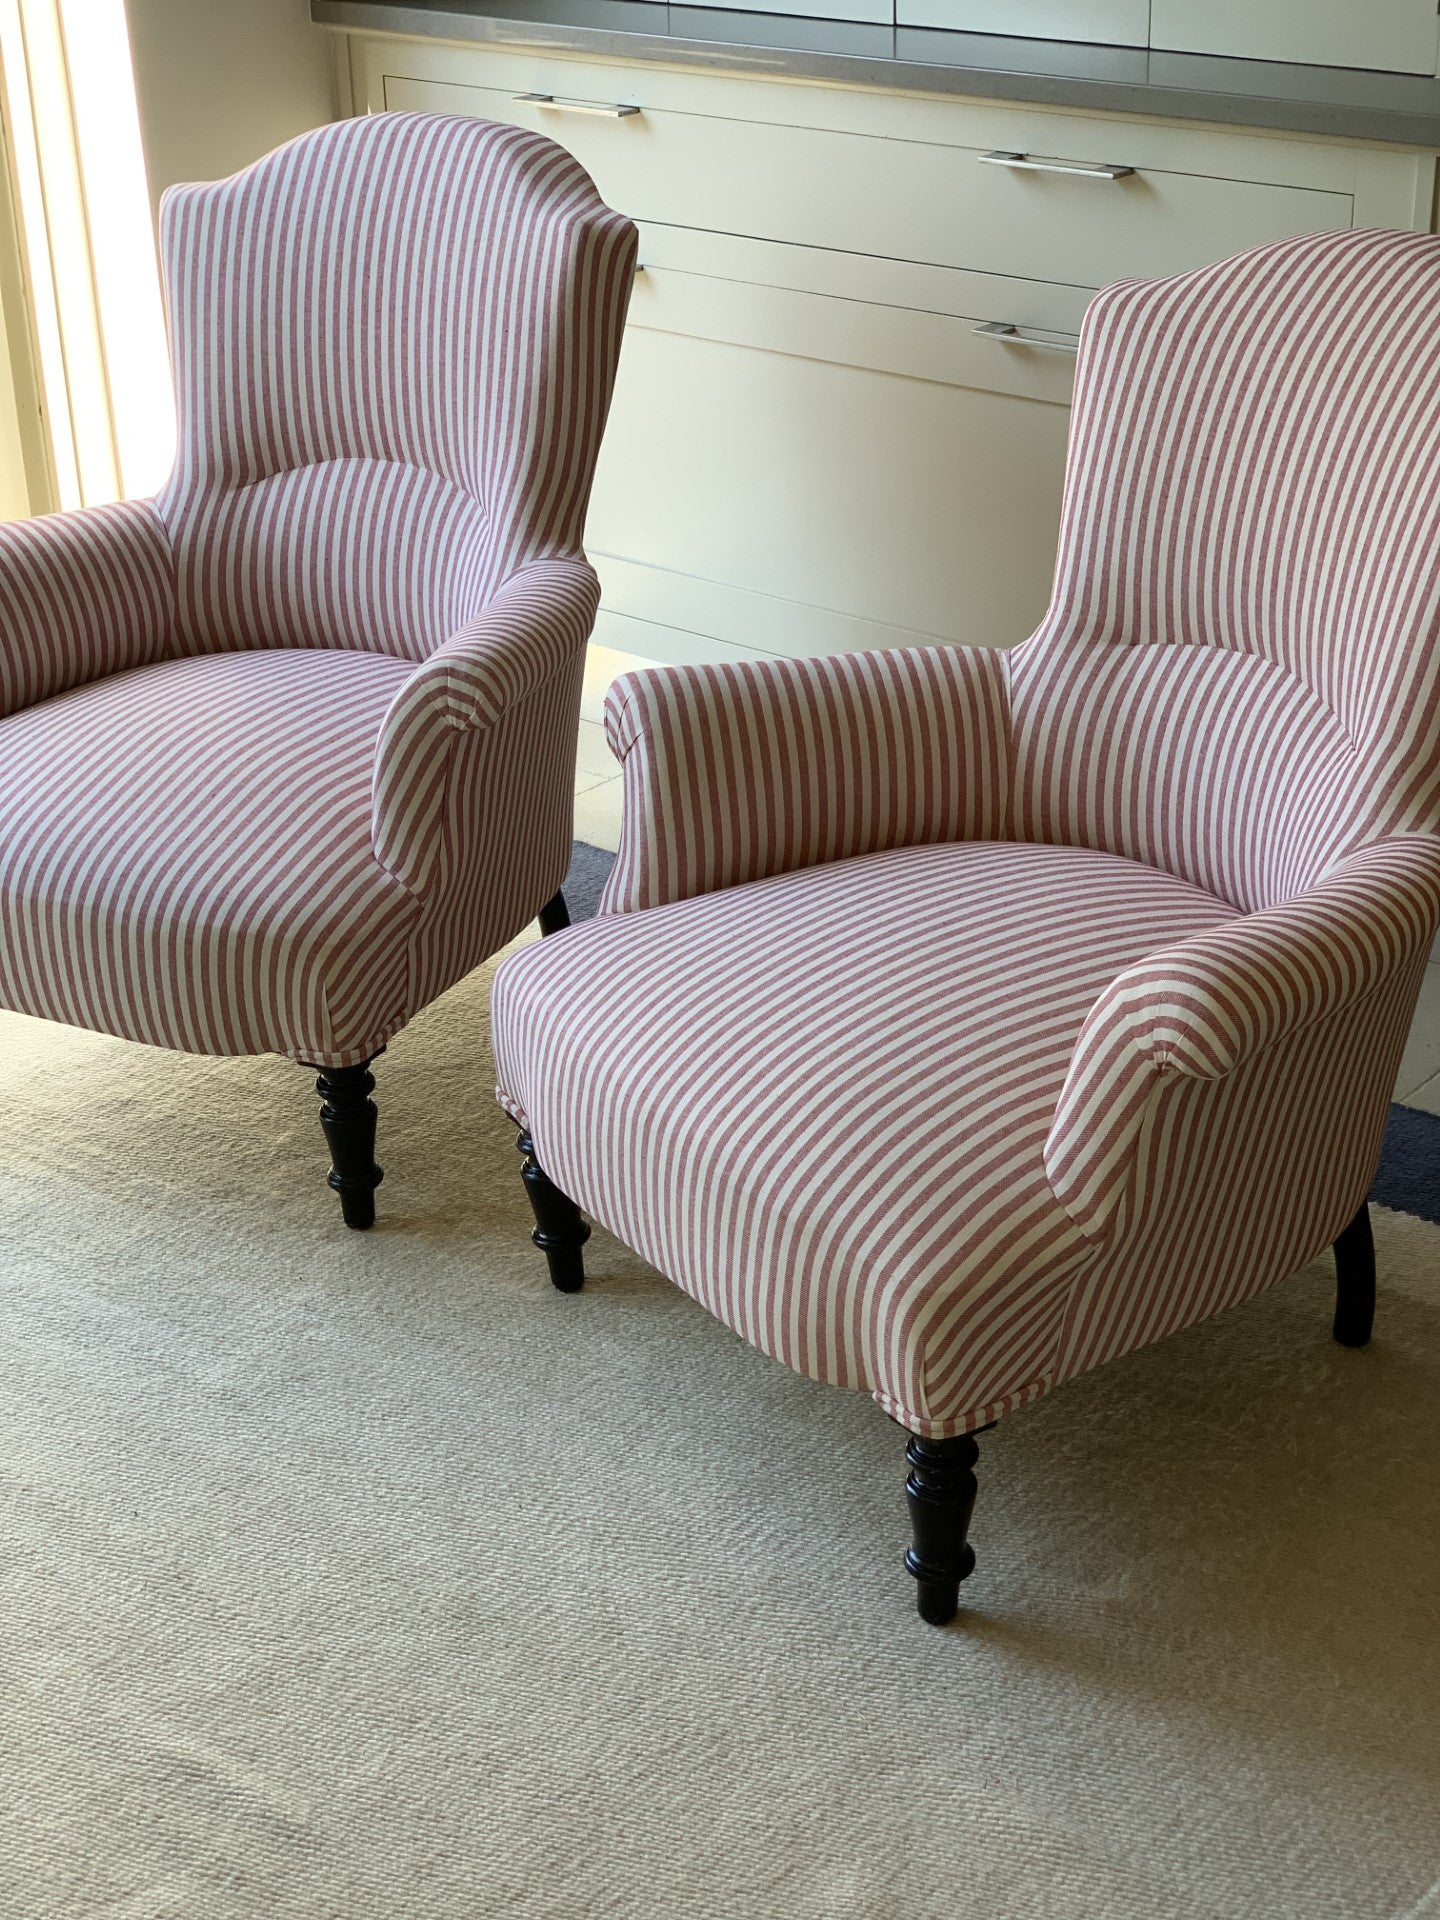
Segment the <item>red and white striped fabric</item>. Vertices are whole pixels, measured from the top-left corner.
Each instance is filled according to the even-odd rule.
[[[951,648],[652,671],[621,678],[607,704],[607,734],[624,776],[624,832],[601,911],[632,910],[879,849],[1002,834],[1008,785],[1009,727],[1006,664],[1003,654]]]
[[[1174,877],[1102,853],[982,842],[922,846],[821,865],[643,913],[609,916],[543,942],[500,968],[493,997],[498,1071],[509,1111],[530,1124],[541,1163],[560,1187],[745,1337],[803,1373],[871,1391],[908,1423],[940,1421],[956,1399],[979,1417],[1026,1399],[1052,1363],[1065,1294],[1091,1250],[1046,1180],[1044,1149],[1076,1036],[1094,999],[1118,973],[1151,952],[1234,918],[1233,910]]]
[[[410,670],[404,662],[358,653],[272,650],[176,660],[106,678],[15,715],[0,726],[0,998],[7,1007],[160,1045],[205,1052],[292,1052],[301,1058],[343,1062],[399,1024],[420,902],[375,860],[370,843],[370,757],[385,715]]]
[[[13,1008],[195,1052],[277,1051],[336,1067],[367,1058],[423,1004],[522,928],[562,881],[568,858],[580,679],[598,591],[580,542],[633,276],[636,236],[567,153],[539,135],[468,119],[398,114],[344,122],[306,135],[228,181],[173,190],[162,209],[162,241],[179,409],[178,462],[158,498],[0,528],[0,999]]]
[[[128,502],[92,510],[0,525],[0,718],[91,680],[160,659],[170,650],[174,596],[173,572],[165,530],[149,502]]]
[[[1440,818],[1440,738],[1436,726],[1440,613],[1440,240],[1383,230],[1295,238],[1173,280],[1122,284],[1099,295],[1085,316],[1053,606],[1036,635],[1013,655],[1017,836],[1100,846],[1182,873],[1248,909],[1288,897],[1360,841],[1402,831],[1435,832]]]
[[[559,1185],[745,1337],[801,1372],[870,1391],[910,1429],[935,1436],[971,1430],[1079,1371],[1226,1307],[1294,1271],[1336,1237],[1367,1191],[1440,900],[1440,240],[1361,232],[1292,240],[1174,280],[1113,287],[1093,302],[1082,339],[1056,594],[1038,634],[1010,655],[951,649],[650,673],[616,683],[606,722],[627,778],[623,843],[600,919],[511,959],[496,976],[495,1017],[500,1096]]]

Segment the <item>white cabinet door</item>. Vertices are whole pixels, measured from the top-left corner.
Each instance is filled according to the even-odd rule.
[[[1157,49],[1220,54],[1267,60],[1435,74],[1440,46],[1440,25],[1434,0],[1151,0],[1151,45]]]
[[[942,641],[1011,645],[1030,634],[1047,606],[1055,556],[1068,410],[1061,404],[649,327],[643,281],[637,292],[587,525],[586,545],[602,575],[607,610],[626,624],[615,644],[654,658],[696,658],[736,651],[790,654]],[[1000,353],[957,321],[950,378],[965,377],[966,350],[986,378]],[[838,340],[818,343],[822,351],[844,351]]]
[[[1143,47],[1149,38],[1150,0],[896,0],[896,24],[1065,41]]]

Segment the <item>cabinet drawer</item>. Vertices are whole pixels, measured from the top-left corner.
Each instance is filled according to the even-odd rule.
[[[978,147],[735,118],[647,105],[642,87],[599,91],[621,75],[601,67],[579,71],[583,92],[566,95],[544,62],[514,61],[514,72],[534,74],[530,86],[500,88],[385,75],[386,107],[468,114],[534,127],[565,143],[589,170],[607,202],[637,219],[862,254],[1086,285],[1179,271],[1269,240],[1351,225],[1353,198],[1345,192],[1144,166],[1111,178],[1106,165],[1127,165],[1127,128],[1121,122],[1082,122],[1084,136],[1106,145],[1019,155],[1008,165]],[[552,93],[560,106],[515,96]]]
[[[627,326],[719,341],[751,349],[1069,406],[1080,327],[1093,290],[849,256],[676,228],[643,227],[641,243],[643,270],[637,277]]]
[[[1075,0],[897,0],[894,17],[897,26],[923,26],[1007,36],[1036,37],[1063,41],[1145,47],[1149,38],[1150,0],[1089,0],[1082,5]]]
[[[1260,0],[1203,0],[1152,0],[1151,43],[1155,48],[1271,60],[1435,74],[1440,40],[1440,25],[1434,0]]]

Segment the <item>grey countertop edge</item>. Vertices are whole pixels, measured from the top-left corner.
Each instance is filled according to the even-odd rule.
[[[755,38],[701,37],[601,26],[544,16],[543,8],[489,12],[394,4],[392,0],[311,0],[311,18],[325,27],[399,36],[585,53],[762,74],[1154,117],[1436,150],[1440,145],[1440,85],[1411,77],[1295,67],[1282,70],[1295,91],[1288,96],[1256,88],[1255,75],[1273,76],[1276,70],[1245,61],[1189,60],[1197,70],[1234,74],[1234,90],[1209,77],[1204,85],[1063,71],[1065,54],[1079,67],[1095,50],[1037,41],[1035,53],[1063,70],[955,63],[833,47],[766,44],[760,22],[771,16],[731,15],[739,33],[753,32]],[[1435,110],[1417,110],[1317,96],[1351,81],[1358,93],[1373,93],[1391,79],[1415,91],[1430,86],[1438,98]],[[843,23],[784,21],[784,25],[814,30],[830,27],[836,40],[857,36]],[[1184,71],[1188,56],[1162,56],[1170,68]],[[555,12],[580,13],[572,1]],[[910,31],[911,41],[938,37]],[[967,35],[943,35],[958,46]],[[872,37],[892,37],[886,28]]]

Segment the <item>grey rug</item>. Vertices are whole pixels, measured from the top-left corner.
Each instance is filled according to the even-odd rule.
[[[1440,1913],[1440,1548],[1440,1229],[1381,1212],[1379,1337],[1358,1355],[1332,1346],[1323,1266],[1234,1313],[1075,1383],[986,1436],[969,1612],[943,1633],[917,1621],[904,1573],[899,1435],[870,1403],[797,1380],[753,1353],[602,1233],[592,1242],[587,1293],[556,1296],[531,1246],[511,1133],[490,1100],[485,977],[475,976],[400,1035],[380,1067],[387,1178],[373,1235],[345,1235],[326,1190],[307,1076],[277,1061],[195,1061],[0,1015],[6,1110],[0,1141],[0,1914],[12,1920],[472,1920],[474,1916],[932,1920],[1413,1920]]]
[[[600,898],[614,864],[615,854],[583,841],[575,841],[571,861],[563,887],[572,923],[577,923],[594,916],[598,909]]]

